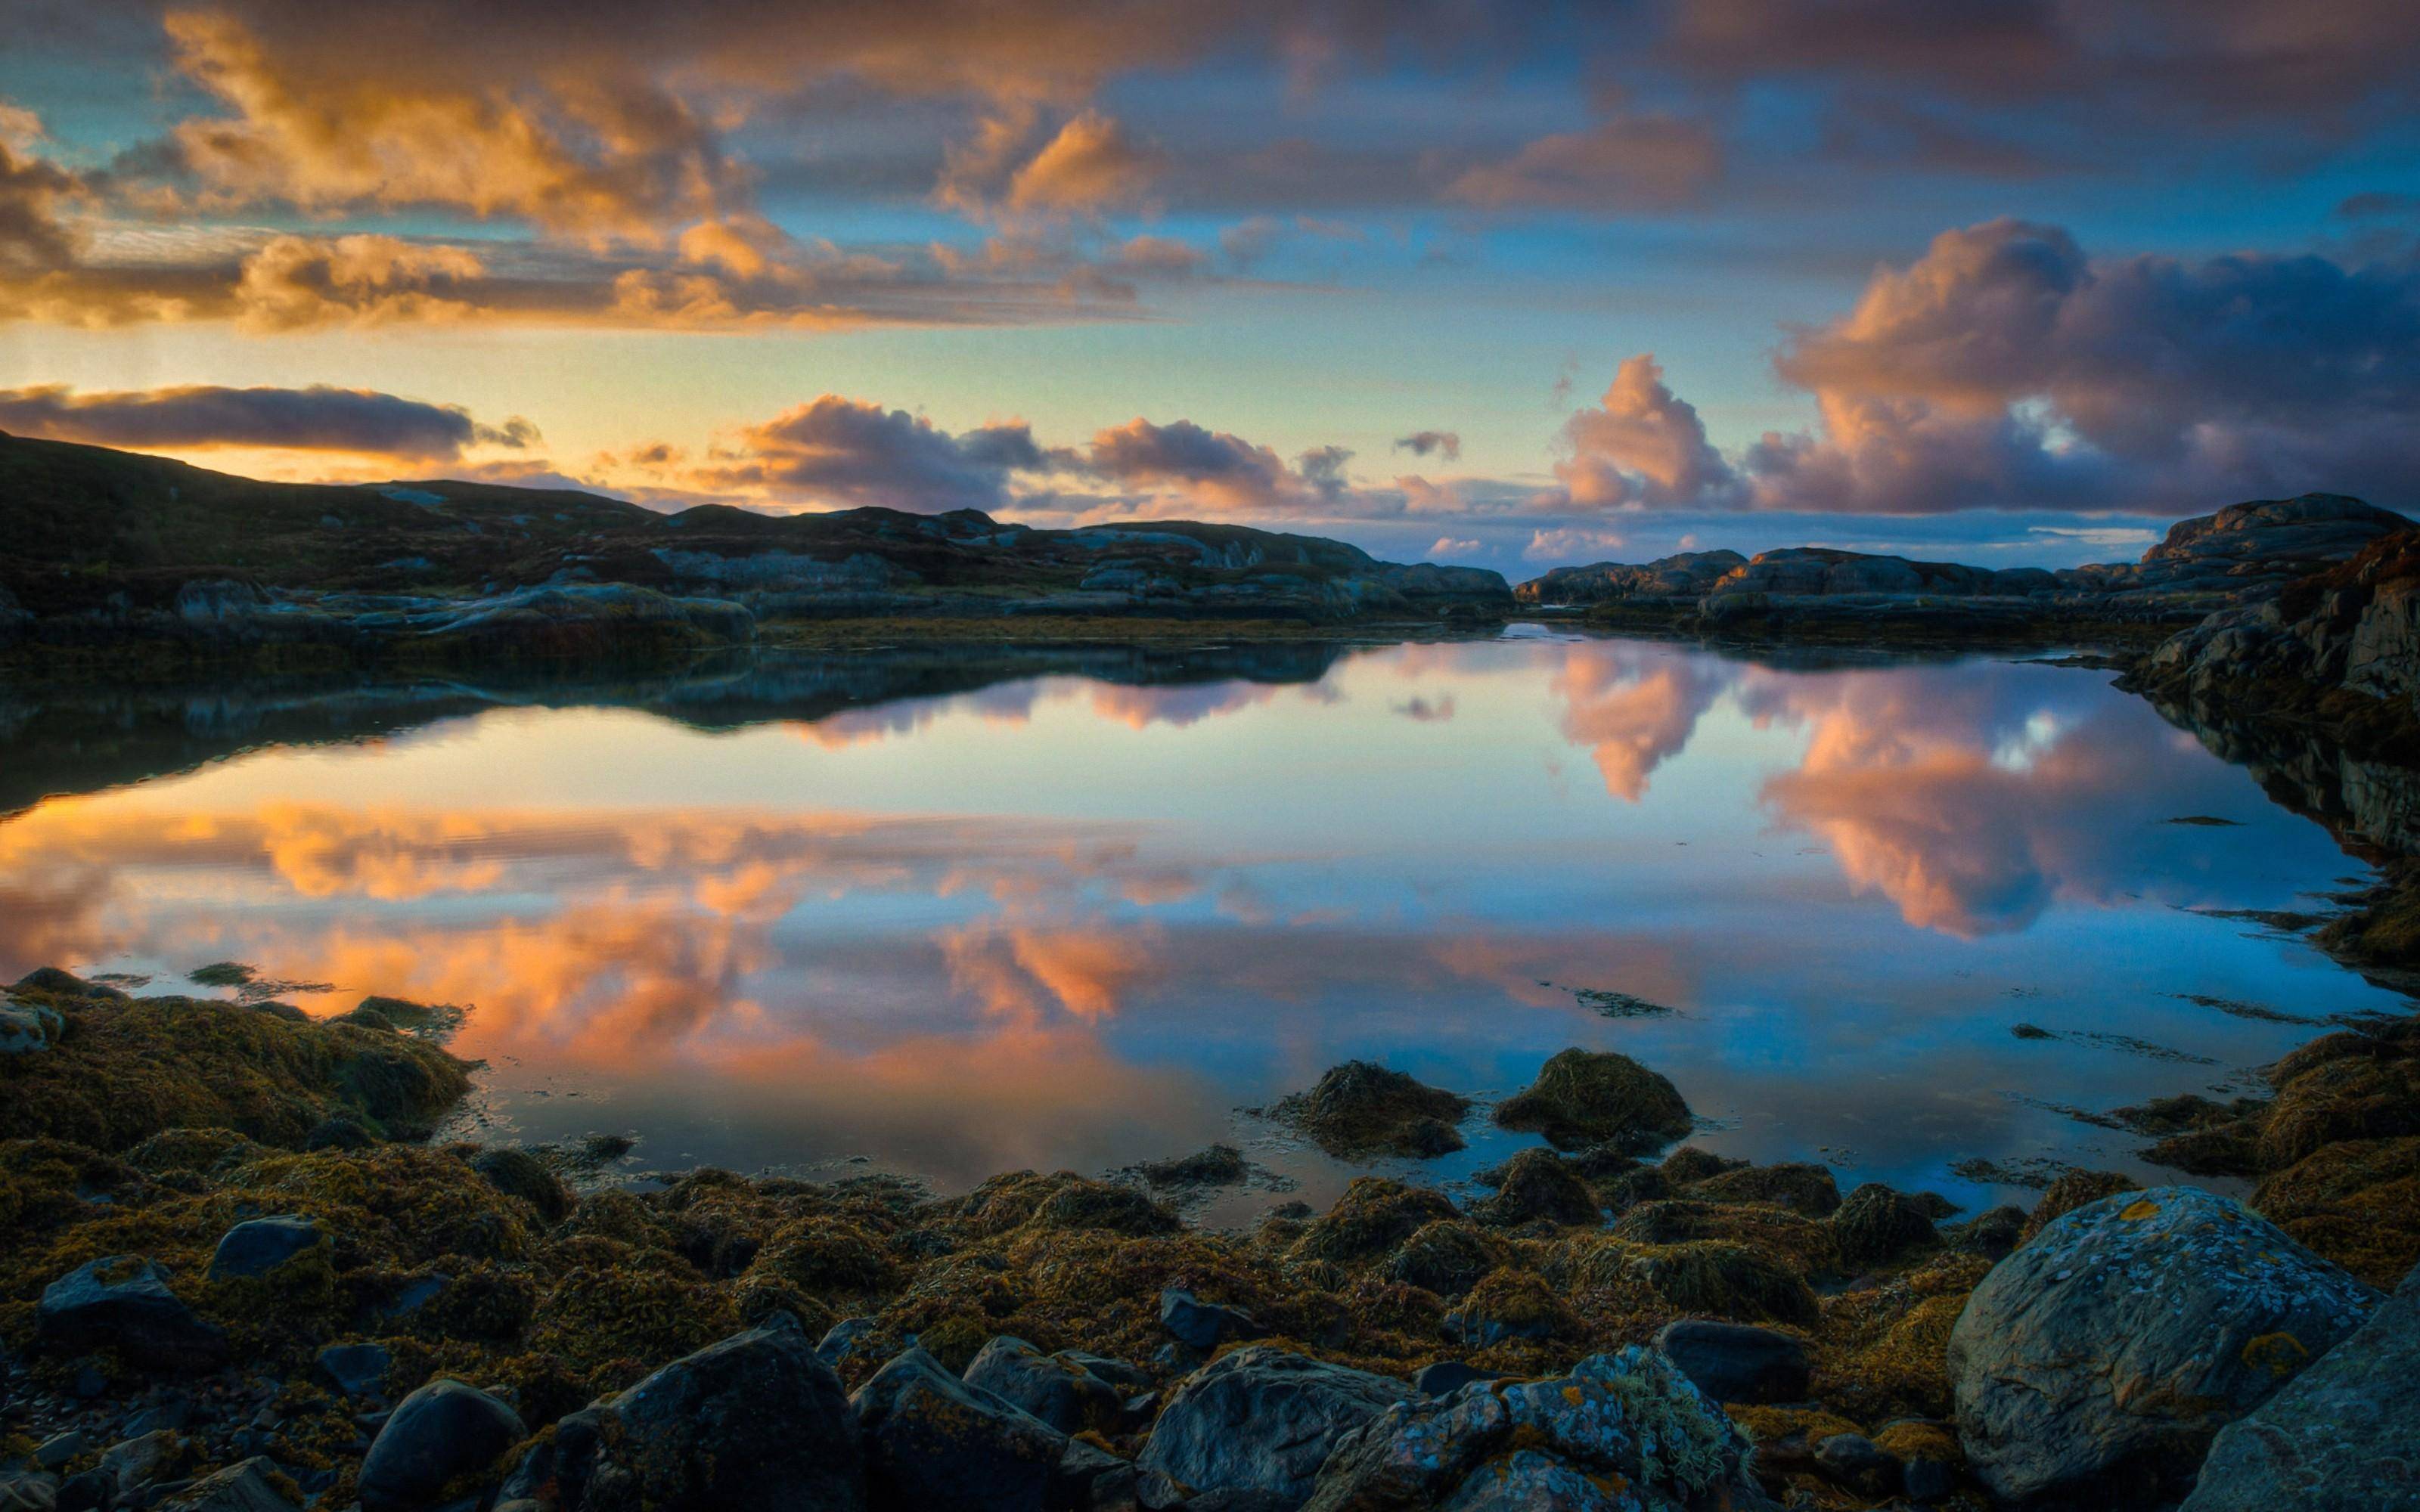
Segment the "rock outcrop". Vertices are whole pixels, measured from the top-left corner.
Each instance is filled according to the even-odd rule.
[[[1275,1346],[1254,1345],[1233,1350],[1183,1381],[1164,1407],[1138,1465],[1202,1490],[1242,1489],[1270,1492],[1297,1503],[1310,1492],[1339,1439],[1394,1404],[1410,1400],[1416,1393],[1402,1381],[1328,1364]]]

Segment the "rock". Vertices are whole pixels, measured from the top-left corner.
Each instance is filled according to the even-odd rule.
[[[1551,1150],[1533,1149],[1519,1151],[1495,1172],[1496,1195],[1473,1206],[1471,1215],[1481,1223],[1497,1227],[1516,1227],[1537,1220],[1559,1226],[1596,1227],[1603,1222],[1603,1212],[1586,1182]]]
[[[84,1431],[73,1429],[52,1436],[37,1445],[32,1459],[37,1469],[47,1472],[56,1471],[67,1462],[91,1450],[91,1441]]]
[[[1885,1184],[1869,1182],[1855,1188],[1828,1220],[1843,1263],[1854,1269],[1882,1265],[1939,1242],[1932,1222],[1920,1205]]]
[[[2420,1377],[2420,1267],[2415,1267],[2395,1292],[2355,1332],[2328,1350],[2265,1402],[2218,1432],[2181,1512],[2260,1512],[2282,1507],[2347,1507],[2367,1512],[2413,1512],[2420,1507],[2420,1417],[2410,1394]]]
[[[156,1504],[154,1512],[298,1512],[299,1504],[282,1490],[273,1478],[277,1469],[268,1458],[255,1457],[215,1472]]]
[[[876,1327],[876,1319],[860,1316],[844,1319],[832,1324],[823,1335],[815,1347],[815,1352],[835,1369],[855,1352]]]
[[[494,1147],[482,1150],[470,1164],[497,1191],[527,1200],[549,1225],[562,1222],[572,1209],[572,1196],[560,1179],[546,1165],[526,1150],[511,1147]]]
[[[2062,1173],[2042,1195],[2028,1216],[2020,1242],[2029,1241],[2055,1219],[2081,1207],[2116,1193],[2140,1190],[2139,1183],[2120,1173],[2077,1169]]]
[[[1256,1489],[1297,1500],[1308,1494],[1339,1438],[1395,1404],[1413,1399],[1414,1390],[1402,1381],[1318,1361],[1274,1346],[1255,1345],[1233,1350],[1184,1381],[1165,1405],[1138,1464],[1201,1490]]]
[[[1388,1279],[1420,1288],[1447,1298],[1460,1297],[1506,1260],[1505,1251],[1497,1242],[1459,1219],[1430,1222],[1403,1242],[1388,1260],[1385,1273]]]
[[[1695,1184],[1690,1193],[1693,1197],[1728,1203],[1761,1202],[1783,1206],[1808,1218],[1823,1218],[1834,1213],[1842,1203],[1832,1171],[1823,1165],[1801,1163],[1781,1163],[1770,1165],[1745,1166],[1716,1173]],[[1671,1175],[1671,1160],[1665,1161],[1668,1178]]]
[[[2009,1204],[1990,1210],[1947,1231],[1953,1247],[1962,1253],[1974,1254],[1995,1262],[2004,1257],[2015,1248],[2024,1235],[2027,1220],[2025,1211]]]
[[[1464,1149],[1465,1142],[1454,1125],[1468,1113],[1469,1102],[1454,1093],[1423,1085],[1408,1075],[1368,1061],[1355,1060],[1328,1069],[1309,1092],[1287,1097],[1269,1109],[1269,1117],[1300,1129],[1329,1153],[1347,1160],[1381,1154],[1428,1158]]]
[[[1758,1326],[1705,1319],[1684,1319],[1664,1325],[1652,1341],[1706,1396],[1720,1404],[1754,1404],[1803,1401],[1808,1397],[1811,1365],[1806,1343],[1792,1335]]]
[[[1443,1318],[1441,1332],[1450,1339],[1472,1349],[1483,1349],[1510,1339],[1542,1340],[1578,1333],[1577,1321],[1553,1288],[1536,1273],[1505,1266],[1491,1273],[1470,1291],[1460,1307]]]
[[[1591,605],[1601,603],[1670,605],[1694,602],[1726,574],[1748,561],[1737,551],[1719,549],[1677,554],[1641,564],[1605,563],[1556,568],[1513,587],[1515,599],[1524,604]]]
[[[0,1512],[53,1512],[57,1504],[59,1485],[54,1476],[37,1472],[13,1473],[0,1473]]]
[[[441,1492],[457,1481],[488,1469],[528,1434],[520,1415],[499,1398],[457,1381],[440,1379],[423,1385],[405,1397],[380,1427],[359,1470],[358,1490],[364,1512],[411,1512],[433,1505]]]
[[[37,1340],[54,1351],[70,1353],[107,1349],[139,1367],[176,1372],[199,1372],[216,1368],[229,1358],[225,1334],[200,1319],[170,1289],[164,1272],[145,1257],[121,1255],[90,1261],[47,1287],[35,1309]]]
[[[1885,1496],[1899,1489],[1903,1478],[1900,1461],[1859,1433],[1841,1433],[1824,1437],[1815,1445],[1814,1458],[1817,1464],[1835,1479],[1870,1497]]]
[[[1449,1396],[1472,1382],[1507,1379],[1503,1373],[1472,1365],[1460,1361],[1443,1361],[1422,1367],[1413,1378],[1413,1388],[1428,1396],[1438,1397]]]
[[[1263,1331],[1249,1314],[1241,1310],[1202,1303],[1187,1291],[1174,1288],[1164,1289],[1160,1298],[1160,1319],[1162,1329],[1177,1341],[1192,1349],[1205,1351],[1231,1338],[1259,1337]]]
[[[1049,1501],[1068,1437],[997,1396],[954,1377],[923,1349],[911,1347],[887,1364],[851,1396],[864,1462],[868,1501],[876,1508],[964,1508],[970,1512],[1041,1512]]]
[[[1506,1129],[1540,1133],[1560,1149],[1606,1144],[1633,1154],[1686,1135],[1692,1126],[1688,1107],[1668,1080],[1622,1055],[1573,1048],[1559,1053],[1545,1063],[1532,1086],[1497,1105],[1494,1120]]]
[[[383,1346],[372,1342],[330,1346],[319,1350],[315,1365],[322,1379],[346,1396],[365,1398],[382,1397],[385,1380],[393,1362],[390,1351]]]
[[[48,1050],[64,1029],[65,1018],[54,1009],[43,1003],[0,1001],[0,1056],[18,1056],[38,1054]]]
[[[2181,1495],[2217,1431],[2270,1397],[2308,1363],[2352,1332],[2376,1305],[2377,1293],[2235,1202],[2196,1189],[2173,1187],[2103,1196],[2059,1218],[1990,1272],[1969,1299],[1950,1335],[1947,1362],[1962,1444],[1977,1475],[1999,1497],[2017,1502],[2078,1492],[2146,1503]]]
[[[535,1497],[551,1483],[557,1512],[859,1512],[867,1504],[855,1420],[837,1377],[811,1345],[794,1317],[779,1313],[767,1322],[666,1365],[618,1396],[562,1419],[551,1443],[532,1451],[507,1479],[499,1498]]]
[[[45,994],[55,996],[109,1001],[130,1001],[130,995],[115,987],[88,982],[56,966],[43,966],[31,971],[11,985],[9,991],[16,994]]]
[[[1067,1355],[1047,1355],[1021,1339],[1002,1335],[990,1340],[970,1364],[962,1378],[970,1386],[993,1394],[1064,1434],[1090,1428],[1109,1432],[1119,1428],[1125,1412],[1125,1394],[1113,1383]]]
[[[1635,1346],[1581,1361],[1566,1378],[1516,1382],[1390,1406],[1338,1445],[1319,1473],[1304,1512],[1364,1512],[1378,1508],[1567,1506],[1663,1512],[1726,1506],[1742,1511],[1771,1506],[1748,1475],[1749,1444],[1735,1427],[1662,1354]]]
[[[213,1281],[261,1276],[320,1244],[321,1234],[315,1221],[302,1216],[280,1216],[249,1220],[230,1227],[218,1242],[207,1276]]]
[[[160,1429],[122,1441],[103,1451],[94,1469],[111,1504],[121,1504],[133,1498],[136,1491],[161,1478],[162,1472],[188,1447],[188,1441],[173,1429]]]

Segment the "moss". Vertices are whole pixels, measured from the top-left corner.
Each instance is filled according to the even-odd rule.
[[[199,1177],[228,1168],[260,1154],[264,1148],[236,1131],[214,1128],[180,1128],[163,1131],[145,1139],[125,1152],[128,1165],[155,1177]]]
[[[2283,1082],[2258,1137],[2258,1164],[2265,1170],[2281,1170],[2331,1143],[2420,1134],[2420,1060],[2397,1041],[2391,1052],[2350,1055],[2322,1061]]]
[[[1466,1338],[1490,1324],[1513,1336],[1534,1338],[1569,1338],[1580,1333],[1578,1319],[1544,1279],[1532,1272],[1506,1264],[1486,1274],[1465,1297],[1457,1309],[1465,1320]]]
[[[1388,1258],[1385,1273],[1389,1279],[1425,1289],[1443,1297],[1458,1297],[1468,1291],[1481,1278],[1506,1261],[1506,1249],[1470,1224],[1451,1218],[1428,1223],[1404,1241]]]
[[[1174,1211],[1134,1188],[1085,1179],[1064,1171],[1044,1176],[1030,1171],[991,1178],[957,1204],[958,1211],[970,1217],[980,1232],[997,1234],[1022,1227],[1051,1229],[1104,1228],[1128,1234],[1165,1234],[1178,1231],[1183,1224]]]
[[[1783,1207],[1808,1218],[1823,1218],[1840,1207],[1841,1197],[1832,1173],[1821,1165],[1785,1163],[1767,1165],[1740,1167],[1712,1174],[1692,1185],[1690,1196],[1712,1201],[1769,1204]],[[1668,1176],[1671,1173],[1672,1161],[1668,1158],[1664,1164]]]
[[[1380,1178],[1364,1177],[1354,1180],[1327,1212],[1312,1222],[1291,1249],[1292,1256],[1344,1263],[1367,1261],[1392,1250],[1430,1223],[1460,1217],[1450,1201],[1435,1190]]]
[[[2043,1193],[2027,1218],[2019,1242],[2028,1242],[2045,1227],[2066,1213],[2116,1193],[2139,1189],[2139,1183],[2120,1173],[2085,1170],[2065,1171]]]
[[[2324,1148],[2260,1181],[2250,1205],[2309,1248],[2381,1289],[2393,1289],[2420,1256],[2420,1135],[2344,1143]]]
[[[2258,1173],[2260,1164],[2257,1135],[2243,1127],[2190,1130],[2157,1141],[2143,1152],[2143,1158],[2150,1163],[2202,1176],[2253,1177]]]
[[[1917,1418],[1904,1418],[1887,1424],[1871,1436],[1873,1443],[1903,1462],[1930,1460],[1962,1470],[1965,1463],[1962,1443],[1947,1425]]]
[[[1876,1419],[1900,1415],[1944,1417],[1952,1410],[1946,1363],[1947,1337],[1969,1295],[1991,1267],[1979,1257],[1944,1256],[1884,1285],[1861,1288],[1825,1300],[1820,1330],[1813,1385],[1817,1399],[1861,1417]]]
[[[1780,1208],[1761,1205],[1731,1205],[1688,1199],[1665,1199],[1637,1205],[1616,1221],[1611,1231],[1621,1239],[1647,1244],[1678,1244],[1702,1241],[1721,1241],[1758,1250],[1775,1263],[1801,1277],[1838,1271],[1839,1262],[1832,1230],[1826,1225]]]
[[[1497,1105],[1494,1120],[1506,1129],[1542,1134],[1559,1149],[1605,1145],[1627,1152],[1652,1149],[1686,1134],[1692,1126],[1688,1107],[1668,1079],[1617,1053],[1573,1048],[1549,1058],[1530,1087]]]
[[[1597,1226],[1604,1219],[1595,1196],[1586,1181],[1550,1149],[1532,1149],[1520,1151],[1491,1175],[1497,1189],[1493,1196],[1474,1206],[1472,1216],[1489,1227],[1511,1228],[1532,1223],[1553,1226]]]
[[[665,1263],[599,1270],[578,1268],[566,1273],[540,1302],[527,1336],[532,1347],[577,1365],[597,1365],[626,1358],[652,1367],[705,1347],[739,1330],[740,1318],[729,1296],[668,1258]]]
[[[1283,1099],[1269,1110],[1269,1117],[1300,1129],[1325,1150],[1344,1160],[1382,1154],[1427,1158],[1461,1149],[1465,1142],[1453,1126],[1469,1112],[1469,1101],[1450,1091],[1423,1085],[1408,1075],[1371,1062],[1355,1060],[1328,1069],[1310,1091]]]
[[[822,1217],[797,1220],[779,1230],[761,1251],[748,1273],[752,1278],[777,1283],[814,1297],[863,1296],[884,1289],[893,1279],[895,1270],[882,1244],[863,1227],[844,1219]]]
[[[1920,1205],[1882,1183],[1864,1183],[1855,1189],[1828,1221],[1844,1265],[1862,1268],[1887,1264],[1939,1242],[1933,1225]]]
[[[1658,1167],[1664,1180],[1673,1187],[1687,1186],[1728,1172],[1747,1168],[1748,1162],[1721,1156],[1690,1144],[1672,1150],[1662,1159]]]
[[[1769,1321],[1803,1325],[1813,1322],[1819,1315],[1818,1300],[1803,1277],[1789,1266],[1759,1249],[1725,1241],[1700,1241],[1664,1244],[1632,1245],[1625,1265],[1679,1313],[1738,1321]]]
[[[1146,1180],[1156,1186],[1186,1188],[1239,1184],[1247,1179],[1248,1168],[1241,1150],[1233,1145],[1218,1144],[1188,1156],[1145,1163],[1137,1168]]]

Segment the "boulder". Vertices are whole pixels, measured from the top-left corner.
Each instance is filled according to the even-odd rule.
[[[1461,1296],[1505,1261],[1505,1252],[1496,1241],[1458,1219],[1428,1223],[1404,1241],[1388,1259],[1385,1273],[1388,1279],[1420,1288],[1447,1298]]]
[[[1673,1085],[1662,1075],[1620,1054],[1571,1048],[1546,1061],[1532,1086],[1497,1105],[1493,1118],[1504,1129],[1540,1133],[1560,1149],[1603,1145],[1632,1153],[1653,1149],[1687,1134],[1692,1126],[1689,1109]]]
[[[921,1348],[912,1347],[892,1359],[851,1396],[863,1455],[868,1500],[876,1509],[957,1508],[971,1512],[1042,1512],[1050,1500],[1069,1437],[990,1392],[965,1383]]]
[[[225,1468],[196,1481],[156,1504],[155,1512],[299,1512],[300,1504],[289,1494],[291,1482],[285,1482],[271,1459],[256,1457]]]
[[[218,1242],[207,1275],[212,1281],[262,1276],[321,1243],[321,1233],[313,1219],[298,1216],[277,1216],[249,1220],[230,1227]]]
[[[402,1399],[381,1427],[360,1467],[357,1489],[364,1512],[411,1512],[432,1505],[452,1484],[491,1467],[528,1432],[515,1410],[497,1397],[457,1381],[442,1379],[426,1383]]]
[[[1187,1290],[1171,1288],[1163,1290],[1160,1300],[1160,1319],[1163,1330],[1179,1342],[1198,1350],[1207,1350],[1231,1338],[1252,1338],[1264,1332],[1249,1314],[1238,1309],[1202,1303]]]
[[[1182,1381],[1164,1408],[1138,1464],[1201,1490],[1254,1489],[1298,1500],[1307,1495],[1338,1440],[1393,1405],[1414,1399],[1417,1393],[1403,1381],[1322,1362],[1275,1346],[1254,1345],[1233,1350]]]
[[[1005,1335],[992,1338],[970,1364],[962,1378],[969,1386],[992,1394],[1065,1434],[1088,1428],[1115,1432],[1124,1415],[1125,1395],[1116,1384],[1096,1375],[1079,1361],[1067,1355],[1046,1355],[1028,1342]]]
[[[1393,1405],[1339,1443],[1317,1477],[1305,1512],[1368,1512],[1372,1509],[1430,1507],[1479,1508],[1577,1507],[1664,1512],[1725,1505],[1741,1512],[1771,1506],[1747,1473],[1751,1446],[1730,1421],[1662,1354],[1636,1346],[1582,1360],[1566,1378],[1500,1384]]]
[[[163,1478],[163,1473],[189,1448],[189,1441],[174,1429],[161,1428],[125,1439],[101,1451],[94,1472],[110,1505],[119,1505],[138,1499],[136,1492]]]
[[[1818,1442],[1814,1449],[1813,1459],[1828,1475],[1868,1496],[1880,1498],[1900,1489],[1904,1473],[1898,1458],[1861,1434],[1850,1432],[1828,1435]]]
[[[1939,1242],[1933,1223],[1920,1204],[1883,1183],[1869,1182],[1856,1187],[1828,1219],[1842,1262],[1853,1269],[1882,1265]]]
[[[2279,1507],[2348,1507],[2368,1512],[2420,1512],[2420,1415],[2409,1394],[2420,1374],[2420,1267],[2416,1267],[2367,1320],[2266,1401],[2218,1433],[2181,1512],[2261,1512]]]
[[[500,1501],[536,1497],[549,1490],[559,1512],[859,1512],[867,1504],[855,1419],[837,1378],[791,1315],[781,1312],[763,1324],[664,1366],[618,1396],[565,1417],[550,1442],[532,1451],[506,1481]]]
[[[348,1396],[366,1398],[382,1396],[386,1376],[393,1363],[390,1351],[383,1346],[373,1342],[327,1346],[319,1351],[315,1362],[318,1374],[326,1382]]]
[[[1797,1336],[1773,1329],[1709,1319],[1686,1319],[1666,1324],[1652,1341],[1702,1393],[1718,1403],[1753,1405],[1807,1400],[1812,1366],[1806,1343]]]
[[[120,1255],[91,1261],[53,1283],[43,1292],[35,1309],[37,1340],[54,1351],[73,1353],[108,1348],[137,1367],[176,1372],[201,1372],[225,1365],[230,1352],[224,1333],[198,1318],[169,1288],[165,1273],[146,1257]]]
[[[52,1512],[56,1505],[59,1484],[55,1476],[40,1472],[9,1473],[0,1472],[0,1512]]]
[[[1949,1337],[1947,1363],[1963,1449],[1978,1478],[2000,1498],[2019,1503],[2061,1497],[2090,1488],[2094,1495],[2147,1503],[2182,1495],[2217,1431],[2272,1396],[2302,1368],[2357,1328],[2377,1304],[2376,1290],[2316,1256],[2237,1202],[2192,1188],[2169,1187],[2106,1196],[2064,1214],[1991,1271],[1970,1297]]]

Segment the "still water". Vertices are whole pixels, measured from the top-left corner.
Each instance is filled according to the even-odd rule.
[[[1474,1095],[1509,1093],[1566,1045],[1620,1049],[1669,1074],[1701,1119],[1700,1144],[1737,1156],[1829,1161],[1842,1178],[1935,1189],[1969,1205],[2027,1194],[1952,1170],[1970,1157],[2135,1169],[2137,1140],[2077,1118],[2163,1092],[2248,1089],[2249,1072],[2339,1014],[2406,1007],[2279,931],[2211,911],[2297,909],[2364,873],[2329,834],[2095,671],[1989,659],[1792,667],[1517,625],[1499,639],[1388,646],[767,657],[654,681],[515,691],[456,683],[229,688],[0,702],[0,968],[134,973],[171,992],[201,963],[247,961],[317,1013],[379,992],[469,1009],[453,1048],[486,1061],[477,1105],[449,1134],[535,1142],[611,1131],[639,1135],[633,1168],[915,1173],[947,1189],[1016,1166],[1100,1171],[1229,1140],[1317,1202],[1354,1174],[1246,1113],[1359,1056]],[[1471,1150],[1416,1169],[1450,1183],[1526,1142],[1473,1120]],[[1608,1017],[1597,994],[1628,994],[1670,1012]],[[1213,1215],[1240,1218],[1258,1193],[1228,1196]]]

